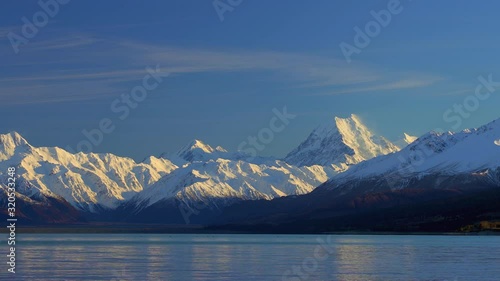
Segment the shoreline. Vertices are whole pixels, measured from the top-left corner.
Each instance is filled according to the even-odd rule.
[[[406,235],[410,236],[414,235],[439,236],[500,236],[500,231],[459,232],[440,232],[422,231],[418,232],[414,231],[371,231],[367,230],[351,231],[310,232],[281,232],[277,231],[273,232],[259,231],[224,230],[208,229],[200,225],[185,226],[171,225],[167,226],[153,225],[117,225],[113,226],[109,225],[70,225],[58,226],[50,225],[36,226],[31,226],[17,227],[16,233],[21,234],[209,234],[222,235],[226,234],[243,235],[382,235]],[[9,229],[0,229],[0,233],[8,233]]]

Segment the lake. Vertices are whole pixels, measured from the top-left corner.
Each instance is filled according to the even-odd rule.
[[[5,256],[4,268],[0,274],[0,280],[94,280],[167,280],[171,281],[184,280],[291,280],[335,280],[352,281],[375,280],[464,280],[500,280],[500,236],[442,236],[380,235],[241,235],[133,234],[18,234],[16,274],[8,273]],[[2,242],[7,253],[7,245],[4,234]]]

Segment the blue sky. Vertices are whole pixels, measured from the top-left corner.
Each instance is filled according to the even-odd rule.
[[[334,116],[344,117],[354,113],[360,116],[369,127],[393,141],[400,139],[404,131],[417,136],[433,129],[457,130],[481,125],[499,117],[500,89],[462,118],[460,126],[443,118],[444,113],[474,94],[480,76],[492,75],[492,81],[500,81],[500,37],[497,30],[500,22],[497,12],[500,5],[497,1],[482,1],[480,5],[471,1],[400,1],[401,13],[391,15],[391,20],[348,64],[339,46],[343,41],[354,46],[355,26],[363,28],[374,18],[370,12],[387,9],[389,1],[245,1],[225,14],[221,22],[212,1],[177,0],[165,1],[74,1],[59,6],[59,10],[16,54],[9,40],[9,31],[22,36],[23,16],[31,21],[36,13],[43,9],[34,1],[7,1],[3,3],[0,21],[0,59],[1,133],[17,130],[35,146],[75,147],[85,137],[81,131],[97,128],[101,119],[110,118],[117,129],[104,135],[103,142],[92,147],[94,152],[110,152],[139,160],[146,156],[175,151],[194,138],[233,150],[243,141],[268,126],[275,108],[286,108],[296,116],[259,154],[282,156],[303,140],[317,125]],[[170,74],[122,121],[110,108],[112,102],[138,85],[147,73],[144,68],[157,66]]]

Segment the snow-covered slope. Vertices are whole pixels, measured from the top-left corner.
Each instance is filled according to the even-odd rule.
[[[184,202],[204,202],[208,204],[212,201],[221,202],[219,201],[238,199],[246,200],[265,199],[269,200],[281,196],[304,194],[311,192],[315,188],[337,172],[333,168],[317,166],[305,167],[296,167],[278,160],[264,164],[256,164],[238,160],[217,159],[206,162],[195,162],[178,169],[163,178],[156,183],[139,194],[133,200],[139,205],[145,207],[165,199],[175,198]]]
[[[183,148],[176,154],[175,161],[179,166],[164,157],[157,158],[152,156],[147,158],[142,163],[137,163],[132,159],[111,154],[82,153],[72,154],[60,148],[33,147],[16,132],[0,136],[0,171],[6,171],[8,167],[15,166],[19,177],[18,192],[29,197],[61,197],[78,209],[94,212],[102,208],[112,209],[132,199],[146,206],[161,200],[174,198],[184,201],[200,201],[246,199],[271,199],[275,197],[308,193],[337,172],[334,168],[317,166],[299,168],[271,158],[250,157],[239,152],[231,153],[220,147],[214,148],[200,141],[194,141]]]
[[[143,163],[137,163],[130,158],[120,157],[110,154],[81,153],[73,154],[56,147],[52,148],[46,147],[37,148],[32,146],[15,131],[9,134],[0,135],[0,173],[5,173],[10,166],[16,167],[16,173],[20,178],[17,191],[28,196],[42,196],[46,195],[54,197],[60,196],[77,208],[86,210],[93,211],[95,206],[110,208],[116,207],[119,203],[130,198],[145,187],[153,184],[163,176],[178,168],[168,160],[149,156]]]
[[[239,151],[235,152],[229,152],[221,146],[213,147],[207,144],[200,140],[195,139],[184,146],[180,150],[175,153],[164,153],[160,155],[160,158],[168,159],[174,163],[179,166],[194,162],[207,162],[213,160],[221,159],[240,160],[247,160],[251,159],[255,162],[264,161],[272,158],[252,157],[244,153]]]
[[[209,145],[199,140],[193,140],[188,144],[180,149],[176,154],[172,155],[163,154],[161,157],[169,158],[177,160],[184,161],[185,163],[190,162],[198,162],[202,161],[202,162],[211,160],[219,158],[223,155],[227,154],[227,151],[221,147],[213,148]]]
[[[346,169],[348,165],[356,164],[368,159],[378,156],[394,152],[400,150],[397,146],[382,137],[374,135],[361,121],[359,117],[353,114],[348,118],[341,118],[335,117],[333,121],[327,122],[315,129],[304,142],[286,156],[284,160],[289,163],[294,165],[301,166],[320,165],[324,166],[332,164],[342,169]]]
[[[500,119],[476,129],[469,129],[456,133],[449,132],[443,133],[430,132],[419,138],[399,152],[375,158],[364,162],[352,167],[347,171],[332,178],[324,187],[331,189],[343,185],[348,182],[354,183],[371,179],[378,182],[382,185],[389,185],[393,188],[404,188],[412,178],[420,178],[431,175],[477,175],[481,173],[485,176],[496,172],[500,165],[500,147],[498,143],[500,136]]]

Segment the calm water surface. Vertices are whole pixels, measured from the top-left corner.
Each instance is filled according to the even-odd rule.
[[[500,236],[401,236],[327,235],[312,236],[306,235],[180,235],[158,234],[148,235],[136,234],[19,234],[17,238],[17,274],[7,274],[6,256],[0,280],[160,280],[260,280],[338,280],[353,281],[376,280],[384,281],[391,280],[500,280]],[[7,252],[6,240],[1,240],[4,246]]]

